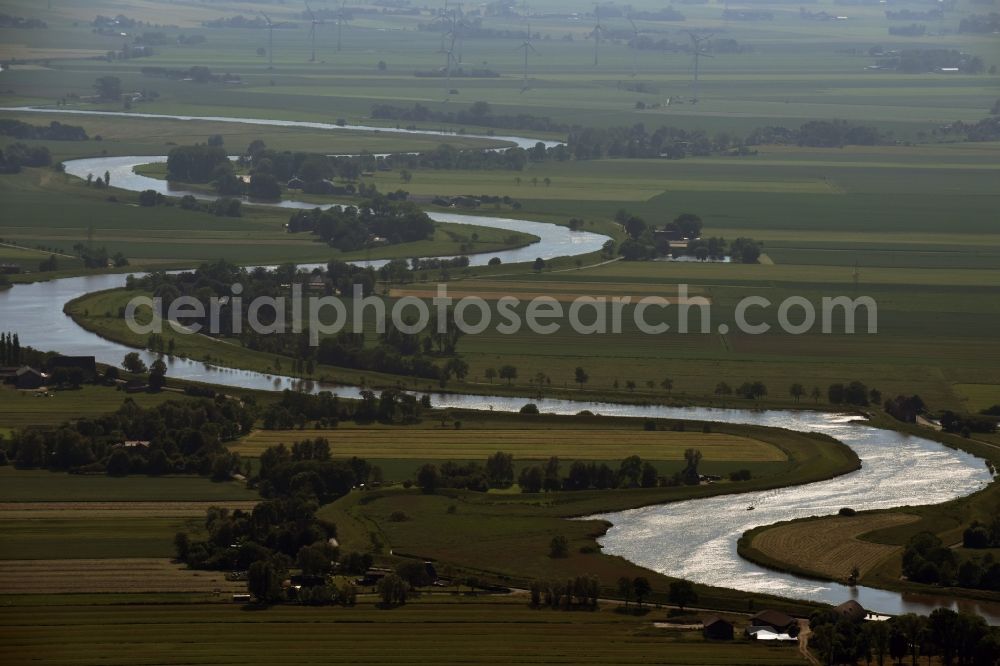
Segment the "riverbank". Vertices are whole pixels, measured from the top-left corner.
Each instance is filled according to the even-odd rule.
[[[845,570],[836,575],[828,568],[818,567],[813,559],[802,556],[802,550],[816,544],[816,534],[826,534],[826,549],[842,547],[849,540],[857,540],[861,551],[867,548],[874,559],[860,568],[859,584],[902,593],[949,596],[975,601],[1000,602],[1000,592],[966,587],[945,587],[914,582],[903,578],[901,560],[904,547],[914,535],[927,531],[937,536],[945,546],[951,547],[960,563],[992,551],[961,548],[963,530],[975,520],[988,524],[1000,511],[1000,481],[995,476],[993,482],[977,492],[945,503],[860,512],[849,519],[859,521],[859,528],[852,533],[830,540],[829,535],[834,526],[845,518],[835,516],[809,517],[758,527],[746,532],[740,537],[737,548],[739,555],[761,566],[817,580],[847,582],[851,567],[864,557],[862,552],[854,553],[855,561],[847,562]],[[933,440],[951,448],[972,453],[996,467],[1000,462],[1000,448],[986,442],[898,422],[884,415],[878,415],[873,421],[874,426],[894,429]],[[865,529],[864,521],[873,521],[880,517],[895,517],[897,525],[871,525],[872,529]],[[762,547],[762,541],[781,538],[783,547],[780,555],[772,548]]]

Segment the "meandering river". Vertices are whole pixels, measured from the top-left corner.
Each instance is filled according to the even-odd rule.
[[[769,571],[738,557],[735,541],[748,528],[798,517],[832,514],[845,505],[858,510],[942,502],[975,492],[992,481],[984,461],[929,440],[878,429],[845,415],[800,411],[678,408],[548,399],[535,401],[544,412],[572,414],[585,409],[605,415],[706,420],[763,425],[827,433],[854,449],[862,461],[862,469],[832,480],[764,492],[708,498],[600,515],[614,525],[601,540],[605,550],[662,573],[712,585],[834,603],[853,597],[868,609],[884,613],[927,612],[935,606],[960,606],[981,613],[992,623],[1000,623],[1000,605],[902,594],[864,587],[852,588]],[[117,365],[130,348],[101,338],[78,327],[61,309],[67,301],[91,292],[124,286],[125,275],[98,275],[20,285],[0,293],[0,329],[15,331],[33,347],[95,357],[101,362]],[[600,248],[606,237],[538,222],[474,216],[434,214],[437,220],[498,227],[535,234],[543,240],[526,248],[472,257],[475,264],[499,255],[505,263],[531,258],[586,254]],[[170,376],[232,387],[266,390],[332,390],[345,397],[358,397],[358,386],[332,385],[216,366],[178,358],[168,359]],[[133,174],[134,165],[158,159],[146,157],[105,157],[67,162],[67,172],[77,175],[112,173],[112,183],[119,188],[168,190],[165,182]],[[526,402],[521,398],[440,393],[431,399],[441,407],[516,411]],[[215,121],[338,129],[337,125],[208,117]],[[534,140],[502,136],[520,145],[533,145]],[[314,206],[300,202],[283,202],[284,207]],[[193,119],[188,116],[143,115],[147,117]],[[142,352],[148,364],[156,356]]]

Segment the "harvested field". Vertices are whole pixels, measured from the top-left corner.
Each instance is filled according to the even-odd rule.
[[[245,591],[246,583],[226,581],[222,572],[189,570],[164,558],[116,558],[110,559],[16,560],[0,561],[0,589],[6,594],[114,593],[143,593],[210,592],[218,591],[228,594]]]
[[[783,563],[833,579],[845,580],[849,577],[853,566],[858,566],[862,576],[886,558],[901,550],[900,546],[875,543],[863,540],[863,536],[874,531],[915,522],[919,517],[907,514],[887,513],[846,517],[835,516],[782,524],[763,530],[752,538],[750,546],[778,564]]]
[[[698,433],[663,431],[588,430],[498,429],[481,430],[425,429],[402,430],[381,428],[365,429],[345,429],[298,431],[300,430],[275,431],[257,430],[228,448],[245,456],[258,456],[268,446],[321,436],[329,439],[334,456],[356,456],[373,459],[480,459],[500,450],[514,454],[515,459],[546,459],[551,456],[570,459],[617,460],[632,454],[651,460],[683,460],[684,449],[691,447],[699,448],[705,461],[761,462],[786,461],[786,456],[779,448],[759,440],[723,433]]]

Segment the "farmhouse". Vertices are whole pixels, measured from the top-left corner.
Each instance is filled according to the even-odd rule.
[[[28,390],[37,389],[45,385],[49,376],[29,366],[24,366],[15,371],[15,378],[14,382],[17,389]]]
[[[751,617],[751,628],[760,627],[772,630],[777,633],[785,632],[797,624],[796,620],[786,614],[775,610],[767,609],[759,612]]]
[[[710,616],[703,621],[703,634],[706,639],[715,640],[733,640],[734,636],[734,627],[732,623],[716,616]]]

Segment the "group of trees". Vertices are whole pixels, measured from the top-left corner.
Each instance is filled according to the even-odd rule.
[[[606,463],[577,460],[571,464],[565,476],[561,473],[561,461],[556,457],[550,457],[544,464],[523,466],[516,477],[521,492],[532,493],[555,491],[571,491],[638,488],[648,488],[669,485],[698,484],[700,480],[698,468],[702,458],[700,451],[690,448],[684,452],[685,466],[669,478],[661,477],[655,465],[635,455],[623,459],[616,470]],[[487,459],[485,466],[472,462],[459,463],[448,461],[440,465],[427,463],[418,470],[415,483],[426,493],[432,493],[441,488],[460,488],[483,492],[491,488],[505,489],[512,486],[515,478],[515,466],[512,454],[498,451]]]
[[[152,408],[142,408],[128,398],[116,412],[99,417],[83,419],[54,428],[27,428],[14,433],[7,446],[7,453],[19,467],[49,469],[79,473],[106,473],[111,475],[140,474],[160,475],[169,473],[196,474],[226,479],[241,466],[239,456],[229,453],[223,444],[249,432],[254,420],[252,412],[237,401],[218,396],[213,400],[171,400]],[[123,446],[126,441],[143,443],[132,447]]]
[[[963,532],[963,546],[966,548],[978,549],[989,548],[1000,548],[1000,517],[994,517],[988,525],[979,521],[975,521]]]
[[[757,263],[762,250],[760,244],[752,239],[741,237],[729,244],[721,237],[701,238],[703,223],[700,217],[691,213],[682,213],[660,229],[623,209],[616,212],[615,221],[622,225],[629,237],[618,246],[618,252],[625,260],[634,261],[670,256],[676,258],[684,255],[693,257],[703,261],[708,259],[719,260],[729,254],[731,261],[739,263]]]
[[[202,84],[211,82],[236,83],[242,81],[239,75],[226,72],[222,74],[213,73],[210,68],[203,66],[192,66],[186,69],[178,68],[168,68],[160,66],[143,66],[140,71],[143,76],[191,81]],[[190,36],[185,43],[200,43],[197,36]],[[179,43],[182,38],[178,38]]]
[[[167,161],[167,176],[168,180],[192,183],[207,183],[217,179],[230,163],[229,159],[223,147],[218,145],[199,144],[188,146],[176,146],[169,151]]]
[[[63,124],[57,121],[53,121],[47,126],[34,125],[14,119],[0,119],[0,135],[13,137],[17,139],[32,140],[84,141],[89,138],[83,127]]]
[[[22,349],[20,343],[19,335],[15,332],[2,332],[0,335],[0,366],[19,366],[22,362]]]
[[[828,387],[827,396],[830,403],[835,405],[844,404],[859,406],[868,406],[871,402],[877,405],[881,404],[881,392],[875,388],[870,389],[862,382],[855,380],[846,384],[840,383],[833,383]]]
[[[117,252],[113,255],[110,255],[105,246],[95,247],[89,244],[78,243],[73,246],[74,251],[79,256],[87,268],[107,268],[108,266],[123,267],[129,265],[129,261],[122,252]]]
[[[429,397],[418,399],[411,394],[388,388],[379,394],[367,389],[360,391],[360,401],[342,403],[336,396],[325,390],[315,395],[304,394],[286,390],[282,394],[282,399],[263,410],[261,416],[264,429],[289,429],[294,427],[303,428],[308,420],[327,427],[336,427],[340,421],[352,420],[358,423],[365,424],[377,422],[391,424],[410,424],[419,422],[424,409],[430,406]]]
[[[533,608],[541,608],[545,607],[564,610],[581,609],[592,610],[597,608],[600,592],[600,582],[596,576],[579,576],[563,581],[551,581],[535,580],[529,584],[530,604]]]
[[[911,538],[904,551],[902,561],[902,573],[912,581],[934,585],[963,587],[996,591],[1000,591],[1000,562],[996,562],[991,552],[981,557],[964,555],[943,544],[940,538],[929,532],[922,532]],[[962,542],[967,539],[978,547],[984,542],[983,533],[987,536],[985,543],[992,543],[993,532],[976,523],[967,530]]]
[[[324,210],[319,209],[295,211],[290,217],[287,227],[290,233],[309,232],[318,235],[330,246],[346,252],[362,249],[377,244],[395,244],[429,239],[433,234],[435,226],[429,216],[412,204],[389,201],[387,197],[377,194],[356,206],[337,207]]]
[[[40,167],[49,166],[52,162],[50,151],[44,146],[29,146],[19,142],[6,145],[4,150],[0,150],[0,174],[11,174],[20,172],[22,167]]]
[[[940,608],[931,612],[929,617],[911,613],[900,615],[885,621],[853,621],[839,616],[832,611],[816,611],[809,620],[812,633],[809,639],[809,646],[824,664],[855,664],[860,660],[881,666],[889,660],[899,664],[909,657],[909,663],[916,664],[919,657],[938,657],[942,666],[993,666],[1000,657],[1000,630],[990,626],[979,615]]]
[[[335,570],[345,573],[363,573],[371,564],[371,556],[357,553],[342,555],[333,540],[337,526],[316,516],[319,506],[343,496],[355,486],[367,481],[373,469],[363,459],[336,460],[331,457],[329,442],[322,438],[294,443],[290,448],[280,445],[266,449],[261,455],[258,474],[251,480],[265,499],[249,512],[212,508],[207,511],[204,528],[207,538],[195,541],[188,532],[177,532],[174,542],[178,558],[192,568],[237,571],[245,571],[249,590],[257,602],[267,604],[293,599],[305,604],[354,603],[356,591],[351,583],[331,583],[329,576]],[[298,569],[301,589],[281,585],[293,568]]]
[[[904,49],[890,57],[880,58],[877,62],[879,66],[888,69],[893,69],[901,73],[916,74],[938,71],[942,68],[956,68],[961,72],[967,74],[981,74],[986,70],[982,58],[954,49],[938,49]]]

